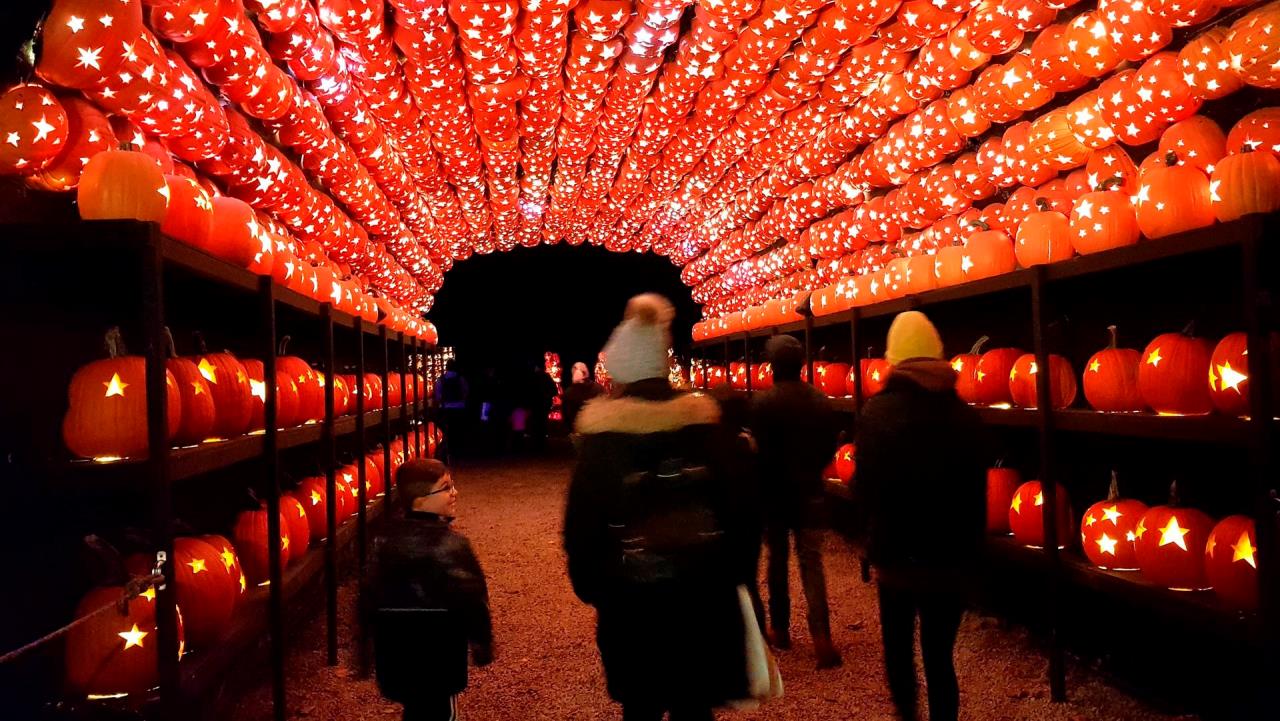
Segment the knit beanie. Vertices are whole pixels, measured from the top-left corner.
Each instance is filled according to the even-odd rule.
[[[792,380],[799,379],[805,356],[803,346],[796,338],[790,335],[782,334],[770,338],[766,345],[766,356],[771,366],[775,378],[782,380]]]
[[[648,293],[633,297],[628,301],[623,320],[614,330],[604,349],[606,369],[613,380],[624,385],[651,378],[668,378],[668,349],[671,345],[670,324],[675,314],[674,308],[667,299],[658,294]]]
[[[885,358],[889,363],[896,365],[904,361],[914,359],[941,359],[943,355],[943,344],[937,331],[926,315],[918,311],[908,311],[899,314],[894,320],[889,330]]]

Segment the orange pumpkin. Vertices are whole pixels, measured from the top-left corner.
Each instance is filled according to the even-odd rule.
[[[1212,412],[1213,406],[1205,379],[1208,377],[1212,351],[1210,344],[1205,340],[1191,337],[1185,333],[1168,333],[1157,337],[1144,350],[1139,371],[1139,389],[1145,403],[1158,413],[1166,415],[1203,415]]]
[[[1199,590],[1208,586],[1205,570],[1205,551],[1208,538],[1214,526],[1212,519],[1199,510],[1170,505],[1153,507],[1143,515],[1135,532],[1137,557],[1144,579],[1158,586],[1186,590]]]
[[[253,398],[249,376],[243,364],[232,354],[224,352],[204,354],[192,359],[212,391],[216,412],[216,420],[213,430],[214,436],[225,439],[241,435],[249,430],[253,414]]]
[[[1073,248],[1081,254],[1085,255],[1135,244],[1141,238],[1135,210],[1129,195],[1119,190],[1120,180],[1113,178],[1096,191],[1080,196],[1074,204],[1070,219]]]
[[[280,500],[280,508],[287,525],[290,542],[289,552],[291,559],[299,559],[304,555],[309,544],[311,533],[311,526],[306,508],[296,497],[289,495],[281,495]]]
[[[1081,521],[1081,544],[1086,557],[1096,566],[1116,570],[1138,570],[1136,545],[1138,524],[1149,508],[1140,501],[1120,497],[1116,478],[1114,471],[1107,499],[1094,504],[1087,509]]]
[[[90,158],[104,151],[114,149],[117,144],[110,122],[95,106],[79,98],[67,96],[60,99],[67,116],[67,140],[58,156],[42,171],[26,178],[27,184],[40,189],[58,192],[69,190],[77,186],[84,168]],[[4,101],[0,99],[0,109]]]
[[[261,584],[269,579],[269,554],[275,552],[270,550],[268,527],[268,511],[263,507],[256,510],[242,511],[237,518],[233,531],[233,539],[243,571],[249,583]],[[282,511],[279,515],[280,538],[278,550],[282,569],[287,566],[291,558],[290,549],[291,544],[289,524]]]
[[[310,531],[310,540],[313,545],[327,537],[327,478],[321,475],[304,478],[297,489],[290,494],[299,501],[305,509]]]
[[[47,89],[37,84],[23,84],[11,88],[0,95],[0,142],[0,174],[29,174],[44,170],[54,163],[68,143],[69,129],[69,115],[59,100]]]
[[[1248,150],[1267,150],[1273,153],[1280,153],[1280,107],[1269,107],[1253,111],[1239,120],[1227,134],[1226,153],[1235,154]]]
[[[1010,395],[1014,404],[1021,407],[1030,408],[1038,408],[1038,395],[1037,386],[1042,376],[1034,354],[1024,354],[1015,363],[1008,377]],[[1058,355],[1049,355],[1050,397],[1052,408],[1059,409],[1069,407],[1074,401],[1078,391],[1075,373],[1067,359]]]
[[[1139,412],[1146,408],[1137,383],[1142,356],[1137,350],[1118,347],[1118,334],[1116,326],[1109,326],[1111,341],[1109,346],[1093,355],[1086,366],[1083,378],[1084,395],[1091,407],[1100,412]]]
[[[950,361],[952,368],[957,373],[956,394],[967,403],[978,403],[978,365],[980,361],[982,352],[982,346],[989,341],[989,336],[981,336],[968,353],[956,355]]]
[[[1017,268],[1017,262],[1012,239],[1004,231],[992,230],[984,224],[978,223],[979,232],[972,233],[967,241],[965,257],[970,266],[966,272],[967,278],[971,280],[985,278],[1011,272]]]
[[[1075,255],[1071,240],[1071,231],[1069,218],[1061,213],[1051,209],[1048,200],[1039,196],[1035,202],[1040,211],[1031,213],[1018,227],[1015,254],[1020,265],[1025,268],[1035,265],[1057,262],[1069,259]]]
[[[1280,209],[1280,161],[1272,152],[1244,152],[1223,157],[1214,168],[1210,177],[1210,191],[1213,211],[1218,220],[1225,222],[1256,213],[1269,213]]]
[[[975,377],[975,402],[984,405],[1004,405],[1012,402],[1009,380],[1012,371],[1017,360],[1025,354],[1023,350],[1015,348],[1000,348],[987,351],[979,360]]]
[[[1223,26],[1216,26],[1205,30],[1190,40],[1179,52],[1179,63],[1189,85],[1205,99],[1215,99],[1227,96],[1243,87],[1244,82],[1233,69],[1230,55],[1225,43],[1230,30]]]
[[[164,176],[169,195],[169,203],[161,228],[162,232],[171,237],[198,248],[209,249],[209,238],[213,225],[213,206],[208,194],[196,181],[181,176],[170,175]]]
[[[1036,479],[1022,484],[1014,494],[1008,510],[1009,526],[1017,543],[1034,547],[1041,547],[1045,545],[1044,506],[1044,496],[1041,483]],[[1058,484],[1055,491],[1056,513],[1055,526],[1058,544],[1060,548],[1064,547],[1070,535],[1072,515],[1069,498],[1063,486]]]
[[[197,367],[190,359],[173,357],[166,360],[166,365],[176,384],[180,398],[181,421],[173,432],[173,441],[178,445],[194,445],[211,436],[216,420],[216,411],[212,394],[208,384]]]
[[[1205,546],[1205,566],[1206,578],[1217,596],[1234,608],[1245,610],[1257,609],[1259,597],[1259,588],[1256,553],[1257,547],[1255,521],[1248,516],[1234,515],[1221,519],[1211,532]]]
[[[1137,166],[1124,148],[1118,145],[1112,145],[1095,151],[1090,154],[1085,166],[1089,185],[1094,188],[1099,188],[1113,179],[1117,179],[1120,184],[1109,186],[1128,194],[1134,194],[1138,189],[1139,172]]]
[[[1229,334],[1218,343],[1211,356],[1208,376],[1210,397],[1217,411],[1230,416],[1248,416],[1250,412],[1249,380],[1250,376],[1247,334],[1239,332]],[[1273,364],[1280,363],[1280,335],[1271,334],[1271,348]]]
[[[1212,204],[1208,177],[1199,169],[1186,165],[1178,165],[1171,167],[1157,167],[1143,176],[1136,197],[1136,214],[1139,227],[1144,236],[1154,239],[1212,225],[1214,221],[1214,209]]]
[[[1232,60],[1232,69],[1249,85],[1265,88],[1280,88],[1280,12],[1272,2],[1250,13],[1234,23],[1226,40],[1227,51]]]
[[[257,254],[270,246],[270,238],[261,232],[253,209],[245,201],[221,195],[212,200],[212,223],[208,238],[207,249],[211,254],[247,270],[254,264]]]
[[[168,204],[168,191],[163,172],[150,155],[137,151],[110,150],[94,155],[84,167],[77,190],[77,200],[81,219],[132,219],[144,221],[163,222]]]
[[[158,635],[155,614],[155,592],[149,589],[144,594],[134,597],[123,606],[124,613],[107,612],[98,614],[69,630],[66,636],[65,677],[67,684],[78,693],[88,695],[140,694],[155,686],[158,680]],[[120,603],[125,594],[125,588],[121,586],[95,588],[82,598],[75,611],[75,618],[87,616],[104,606]],[[179,616],[178,637],[182,638],[181,618]]]
[[[1218,125],[1211,119],[1197,115],[1174,124],[1164,131],[1159,141],[1158,152],[1163,154],[1174,153],[1177,159],[1177,164],[1188,164],[1207,173],[1212,172],[1217,162],[1226,155],[1226,136]]]

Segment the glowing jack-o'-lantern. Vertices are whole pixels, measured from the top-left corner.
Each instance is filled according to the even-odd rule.
[[[1020,265],[1024,267],[1067,260],[1074,256],[1069,220],[1067,216],[1051,208],[1048,199],[1038,196],[1035,200],[1038,211],[1028,215],[1017,228],[1015,254]]]
[[[248,373],[243,364],[231,353],[207,353],[191,359],[207,382],[212,393],[216,411],[216,419],[213,430],[214,437],[225,439],[241,435],[249,429],[253,414],[253,396]]]
[[[844,485],[848,486],[852,481],[856,473],[856,446],[851,443],[842,445],[837,451],[834,460],[836,476]]]
[[[53,163],[67,143],[69,126],[68,115],[61,102],[48,90],[38,85],[19,85],[0,95],[0,174],[29,174],[44,170]]]
[[[773,385],[773,376],[771,364],[767,362],[757,363],[753,368],[753,380],[752,385],[754,390],[760,391],[770,389]]]
[[[290,494],[299,501],[305,509],[310,531],[311,544],[318,542],[327,537],[327,477],[318,475],[304,478],[297,489]]]
[[[300,414],[299,391],[296,382],[277,367],[276,383],[277,427],[286,428],[301,424],[304,420]],[[252,417],[249,428],[255,431],[264,429],[265,402],[266,398],[266,385],[263,378],[264,370],[263,363],[256,359],[246,359],[243,363],[249,378],[252,401]]]
[[[235,549],[231,542],[222,535],[210,534],[198,538],[213,548],[217,551],[222,574],[215,573],[228,587],[232,589],[237,598],[246,593],[248,584]]]
[[[729,364],[729,370],[730,386],[735,390],[746,390],[748,385],[747,381],[748,375],[746,362],[734,361]]]
[[[290,540],[290,559],[298,559],[305,553],[310,541],[311,527],[305,505],[298,499],[291,495],[281,495],[280,500],[281,513],[288,524],[288,533]]]
[[[1212,412],[1213,406],[1206,380],[1209,376],[1212,348],[1207,340],[1190,337],[1189,332],[1163,334],[1152,341],[1143,352],[1138,376],[1139,390],[1146,405],[1162,415],[1203,415]]]
[[[1206,588],[1209,584],[1205,574],[1205,551],[1208,537],[1214,526],[1212,519],[1202,512],[1195,509],[1167,505],[1150,508],[1142,517],[1135,531],[1137,558],[1144,578],[1153,584],[1177,590],[1194,590]]]
[[[367,453],[364,459],[365,471],[365,494],[366,502],[370,502],[384,495],[386,490],[384,475],[382,468],[383,455],[380,449]]]
[[[1082,518],[1080,527],[1082,548],[1087,558],[1097,566],[1117,570],[1138,570],[1136,546],[1138,524],[1148,510],[1147,506],[1139,501],[1120,498],[1117,480],[1113,472],[1108,498],[1089,507]]]
[[[1023,354],[1015,363],[1010,372],[1009,379],[1010,394],[1014,404],[1026,408],[1038,408],[1038,395],[1037,388],[1042,376],[1035,355],[1031,354]],[[1074,369],[1066,358],[1055,354],[1049,356],[1049,392],[1052,409],[1068,408],[1074,401],[1078,390]]]
[[[1135,208],[1129,195],[1121,190],[1123,180],[1113,177],[1102,182],[1096,191],[1083,194],[1074,203],[1070,219],[1073,247],[1081,256],[1135,244],[1140,240],[1140,230],[1137,221]]]
[[[1001,534],[1010,532],[1010,509],[1015,494],[1022,483],[1021,474],[1015,469],[1000,466],[987,470],[987,499],[986,526],[989,533]]]
[[[179,537],[174,539],[174,570],[175,590],[187,641],[192,647],[203,648],[217,640],[233,613],[239,597],[238,584],[227,573],[219,550],[205,540],[192,537]],[[126,559],[126,570],[137,575],[145,575],[151,572],[152,558],[139,554]]]
[[[278,547],[273,550],[269,541],[268,526],[268,512],[264,507],[259,509],[244,511],[239,514],[233,530],[233,537],[242,568],[249,583],[260,584],[269,580],[269,553],[278,552],[280,556],[282,569],[288,565],[290,558],[290,527],[283,513],[279,513],[280,538]]]
[[[1116,326],[1109,326],[1111,341],[1108,347],[1094,354],[1088,361],[1083,376],[1083,389],[1086,400],[1096,411],[1118,413],[1143,411],[1146,407],[1139,389],[1138,380],[1142,357],[1137,350],[1118,347],[1118,331]]]
[[[336,471],[335,491],[337,506],[337,519],[339,524],[352,517],[356,511],[356,493],[357,475],[354,466],[346,466]]]
[[[1224,157],[1215,164],[1210,177],[1210,193],[1214,213],[1218,220],[1225,222],[1251,214],[1272,212],[1280,208],[1280,161],[1271,151],[1243,152]]]
[[[145,455],[148,450],[145,367],[145,358],[138,356],[126,356],[118,329],[114,329],[106,336],[110,358],[94,361],[78,369],[71,379],[68,390],[69,407],[62,426],[63,441],[72,453],[83,458],[115,459]],[[166,409],[168,435],[171,439],[181,424],[181,403],[176,380],[171,372],[166,371],[167,402]]]
[[[998,348],[983,353],[978,362],[974,377],[974,403],[994,406],[1011,404],[1013,399],[1011,393],[1009,379],[1015,364],[1025,353],[1019,348]]]
[[[323,376],[317,372],[304,360],[296,356],[284,355],[288,340],[286,336],[281,343],[281,354],[277,359],[277,368],[291,379],[298,389],[299,408],[298,413],[300,422],[323,420],[325,413],[325,392],[323,384]],[[377,403],[381,405],[380,394]]]
[[[1018,543],[1028,546],[1041,547],[1045,544],[1044,509],[1045,502],[1041,482],[1033,480],[1022,484],[1014,494],[1008,510],[1009,527]],[[1065,546],[1065,541],[1069,536],[1072,517],[1069,498],[1062,485],[1057,485],[1055,494],[1056,504],[1056,521],[1057,539],[1060,548]]]
[[[108,150],[93,156],[85,166],[77,188],[77,202],[81,219],[132,219],[159,223],[165,219],[168,205],[168,187],[161,169],[150,155],[136,151]]]
[[[1208,178],[1202,170],[1189,165],[1175,165],[1155,168],[1143,174],[1135,197],[1138,226],[1145,237],[1154,239],[1211,225],[1215,219]]]
[[[817,378],[817,386],[826,396],[837,398],[852,394],[852,390],[847,387],[846,381],[850,368],[849,364],[836,362],[827,362],[819,369],[815,363],[815,374]]]
[[[706,388],[713,389],[725,385],[728,381],[726,370],[723,366],[715,365],[706,367]]]
[[[158,669],[158,637],[155,614],[155,590],[148,589],[124,605],[125,613],[99,613],[69,630],[66,636],[65,667],[67,684],[78,693],[95,696],[111,696],[141,693],[156,685]],[[77,606],[76,618],[84,617],[109,604],[119,604],[125,593],[124,586],[97,588],[84,596]],[[180,615],[177,631],[181,643],[183,633]]]
[[[166,360],[166,367],[173,377],[180,396],[181,421],[173,433],[173,441],[179,445],[189,445],[198,443],[210,437],[216,421],[216,411],[212,394],[208,384],[196,366],[190,359],[172,357]]]
[[[1257,608],[1259,596],[1257,561],[1257,544],[1255,522],[1249,516],[1233,515],[1222,519],[1211,531],[1205,547],[1205,570],[1208,583],[1212,586],[1216,595],[1235,608],[1249,610]]]
[[[869,398],[882,391],[892,372],[893,365],[883,358],[865,358],[861,360],[862,378],[862,387],[865,397]]]
[[[968,353],[956,355],[950,361],[951,366],[957,375],[956,394],[967,403],[978,403],[977,380],[977,373],[983,346],[990,340],[988,336],[981,336]]]

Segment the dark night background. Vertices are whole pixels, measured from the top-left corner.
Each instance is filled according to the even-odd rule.
[[[638,293],[653,291],[668,297],[678,310],[672,331],[677,353],[689,346],[691,325],[699,318],[699,310],[679,276],[679,269],[663,257],[652,254],[614,253],[597,247],[560,244],[474,257],[455,265],[445,276],[445,282],[428,317],[439,329],[441,345],[455,347],[460,364],[468,369],[489,365],[502,366],[540,358],[544,351],[559,352],[566,372],[578,360],[593,361],[620,319],[627,300]]]

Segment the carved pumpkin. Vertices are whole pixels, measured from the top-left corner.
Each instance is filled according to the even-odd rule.
[[[217,551],[222,571],[221,580],[231,588],[238,600],[247,590],[247,582],[240,564],[238,555],[230,541],[221,535],[208,534],[199,537],[199,539],[212,547]]]
[[[1035,201],[1038,211],[1028,215],[1018,227],[1015,253],[1020,266],[1025,267],[1068,260],[1075,255],[1071,240],[1072,234],[1068,217],[1062,213],[1051,209],[1048,200],[1043,197],[1037,197]]]
[[[1198,510],[1170,505],[1153,507],[1143,515],[1135,532],[1137,557],[1144,579],[1156,585],[1175,589],[1194,590],[1206,588],[1209,584],[1205,574],[1205,552],[1207,540],[1214,526],[1212,519]]]
[[[1100,412],[1140,412],[1146,407],[1139,389],[1138,379],[1142,356],[1137,350],[1118,347],[1118,335],[1116,326],[1109,326],[1111,341],[1109,346],[1093,355],[1086,366],[1083,378],[1084,395],[1091,407]]]
[[[1225,42],[1230,30],[1222,25],[1206,29],[1190,40],[1179,52],[1179,63],[1189,85],[1205,99],[1217,99],[1231,94],[1243,87],[1244,82],[1232,68],[1231,58]]]
[[[1280,63],[1280,50],[1276,47],[1280,40],[1280,25],[1276,22],[1280,15],[1272,2],[1248,14],[1234,23],[1226,40],[1227,51],[1232,59],[1232,68],[1240,78],[1250,85],[1265,88],[1280,88],[1280,72],[1276,71]]]
[[[1205,380],[1209,373],[1212,348],[1208,341],[1180,333],[1168,333],[1157,337],[1144,349],[1138,377],[1140,392],[1146,405],[1162,415],[1204,415],[1212,411],[1213,406]]]
[[[1197,115],[1170,126],[1161,136],[1158,147],[1158,153],[1166,155],[1173,153],[1177,160],[1177,164],[1186,164],[1197,168],[1206,173],[1212,173],[1216,164],[1226,155],[1226,135],[1214,121],[1203,116]]]
[[[817,388],[830,397],[837,398],[850,395],[852,391],[847,387],[846,380],[850,368],[847,363],[824,363],[820,369],[815,363],[815,374],[817,378]]]
[[[970,267],[966,272],[968,280],[985,278],[1011,272],[1016,269],[1017,265],[1013,241],[1006,232],[998,230],[991,230],[984,224],[978,224],[979,231],[971,234],[966,244],[965,256]]]
[[[729,364],[729,369],[730,387],[736,390],[747,390],[747,368],[746,363],[739,361],[734,361]]]
[[[357,481],[354,470],[348,466],[338,471],[335,484],[335,491],[337,498],[337,520],[339,525],[355,515],[357,502],[355,485]]]
[[[892,364],[882,358],[863,358],[860,364],[862,371],[862,389],[866,397],[869,398],[879,393],[885,386],[892,371]]]
[[[0,174],[29,174],[44,170],[53,164],[67,144],[69,133],[69,117],[61,102],[46,88],[33,84],[23,84],[11,88],[0,95],[0,141]]]
[[[77,202],[81,219],[133,219],[142,221],[163,222],[168,204],[168,190],[163,172],[150,155],[136,151],[109,150],[93,156],[85,166],[77,188]]]
[[[305,419],[301,418],[299,394],[296,383],[277,367],[276,381],[277,428],[288,428],[301,424]],[[252,402],[252,416],[250,430],[263,430],[265,423],[265,402],[266,394],[263,363],[255,359],[248,359],[243,362],[249,379]]]
[[[321,474],[304,478],[297,489],[291,494],[299,501],[305,509],[310,531],[310,539],[312,544],[317,543],[327,537],[327,478]]]
[[[216,410],[212,393],[207,382],[191,359],[173,357],[166,360],[166,367],[173,378],[180,397],[181,419],[173,433],[173,441],[178,445],[191,445],[196,444],[210,437],[216,423]]]
[[[1120,190],[1121,183],[1119,179],[1111,178],[1096,191],[1084,194],[1077,199],[1073,207],[1070,220],[1073,248],[1082,255],[1090,254],[1135,244],[1141,237],[1136,215],[1130,196]]]
[[[1206,578],[1217,596],[1234,608],[1242,610],[1253,610],[1257,608],[1259,599],[1259,586],[1256,555],[1257,547],[1255,523],[1252,518],[1242,515],[1233,515],[1222,519],[1211,532],[1205,546],[1205,566]]]
[[[117,148],[117,142],[108,118],[93,105],[79,98],[67,96],[59,99],[67,114],[67,139],[58,155],[41,171],[26,178],[27,184],[40,189],[57,192],[69,190],[77,186],[84,168],[89,159],[101,152]],[[4,101],[0,98],[0,108],[4,107]]]
[[[1144,236],[1154,239],[1211,225],[1214,221],[1214,208],[1212,204],[1208,178],[1202,170],[1186,165],[1178,165],[1171,167],[1158,167],[1143,175],[1136,196],[1136,214],[1139,227]]]
[[[221,196],[212,199],[212,223],[206,248],[212,255],[245,269],[253,269],[259,253],[271,251],[271,240],[267,234],[261,233],[253,208],[243,201],[236,198]],[[266,274],[270,274],[269,267]]]
[[[836,476],[844,485],[848,486],[852,481],[856,472],[856,448],[854,444],[849,443],[841,446],[837,451],[834,462],[835,466]]]
[[[1244,152],[1223,157],[1213,169],[1210,179],[1210,191],[1213,211],[1218,220],[1225,222],[1256,213],[1269,213],[1280,209],[1280,161],[1272,152],[1263,151],[1259,152]]]
[[[1088,181],[1091,187],[1101,189],[1116,189],[1127,194],[1132,194],[1137,191],[1139,174],[1138,168],[1124,148],[1118,145],[1111,145],[1095,151],[1091,153],[1085,165]],[[1114,179],[1118,180],[1120,185],[1106,184]]]
[[[287,523],[290,542],[290,558],[294,560],[299,559],[305,554],[310,541],[311,527],[305,505],[294,496],[285,494],[280,497],[280,505],[281,513]]]
[[[67,684],[79,694],[90,695],[139,694],[155,686],[158,681],[158,636],[155,615],[155,591],[150,589],[126,603],[124,614],[110,612],[98,614],[89,620],[69,630],[66,636],[65,667]],[[77,605],[75,616],[79,618],[90,614],[103,606],[120,602],[126,590],[121,585],[94,589],[85,595]],[[179,617],[178,634],[182,639],[182,625]]]
[[[1009,374],[1010,395],[1014,404],[1021,407],[1030,408],[1038,407],[1037,385],[1042,375],[1034,354],[1023,354],[1015,363]],[[1075,373],[1067,359],[1058,355],[1049,355],[1050,397],[1052,408],[1059,409],[1069,407],[1074,401],[1078,391]]]
[[[1008,509],[1008,521],[1015,540],[1022,545],[1040,547],[1045,546],[1044,515],[1044,499],[1041,483],[1036,480],[1023,483],[1015,493]],[[1056,504],[1056,520],[1057,540],[1060,548],[1064,547],[1071,530],[1071,514],[1069,497],[1062,485],[1057,485],[1055,494]]]
[[[175,175],[167,175],[165,179],[169,195],[169,204],[161,228],[164,234],[198,248],[208,249],[210,232],[213,226],[213,206],[208,194],[195,180]]]
[[[1136,546],[1138,524],[1148,510],[1147,506],[1139,501],[1120,498],[1116,477],[1113,472],[1107,499],[1094,504],[1087,509],[1081,521],[1081,544],[1086,557],[1096,566],[1115,570],[1138,570]]]
[[[761,362],[753,365],[753,389],[762,391],[773,387],[773,377],[771,364],[768,362]]]
[[[1250,412],[1249,382],[1250,370],[1247,334],[1238,332],[1229,334],[1218,343],[1211,356],[1209,370],[1209,391],[1212,402],[1219,412],[1231,416],[1248,416]],[[1270,337],[1273,377],[1280,378],[1273,367],[1280,362],[1280,334],[1272,333]],[[1280,388],[1273,386],[1273,391],[1280,392]]]
[[[1239,120],[1227,134],[1226,153],[1233,154],[1256,150],[1265,150],[1275,153],[1280,153],[1280,107],[1268,107],[1251,112]]]
[[[233,531],[234,542],[243,571],[249,583],[259,585],[269,580],[269,556],[268,511],[264,508],[242,511],[237,518]],[[290,559],[290,548],[289,525],[283,513],[279,516],[280,538],[278,551],[280,555],[282,569],[286,567]]]
[[[277,359],[277,368],[289,377],[297,387],[299,403],[298,414],[300,422],[323,420],[325,413],[325,393],[321,374],[317,372],[304,360],[299,357],[283,355],[287,342],[287,338],[281,345],[281,355]],[[382,405],[379,397],[378,406]]]
[[[1004,467],[996,467],[988,470],[987,477],[987,493],[986,528],[989,533],[1001,534],[1010,533],[1010,509],[1015,494],[1022,483],[1021,474],[1015,469]]]
[[[980,357],[975,377],[975,402],[982,405],[1000,405],[1012,403],[1009,379],[1012,371],[1017,360],[1024,355],[1024,351],[1014,348],[1001,348],[988,351]]]
[[[959,398],[967,403],[978,403],[978,396],[977,376],[982,346],[989,341],[989,336],[983,336],[974,344],[969,353],[956,355],[951,360],[951,365],[957,376],[956,392]]]
[[[219,549],[202,539],[191,537],[174,538],[174,575],[177,603],[181,611],[185,637],[192,647],[206,648],[219,638],[232,615],[239,599],[238,584],[226,571]],[[140,575],[150,573],[152,558],[134,555],[127,563],[129,571]]]
[[[224,439],[239,436],[248,431],[253,417],[253,399],[248,373],[243,364],[232,353],[209,353],[191,358],[209,385],[216,409],[216,419],[213,430],[213,436]]]
[[[126,458],[146,455],[148,448],[145,371],[146,360],[140,356],[124,356],[118,331],[114,331],[107,336],[108,349],[112,357],[91,362],[77,370],[70,382],[68,390],[69,407],[62,426],[63,441],[74,455],[86,458]],[[181,402],[176,381],[172,373],[166,371],[168,437],[172,438],[181,423]]]

